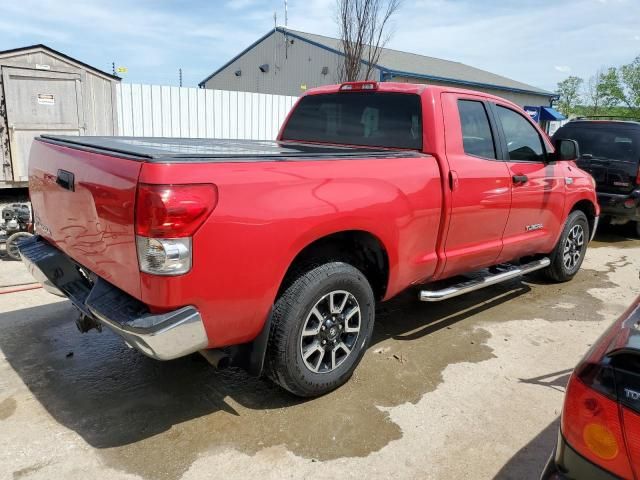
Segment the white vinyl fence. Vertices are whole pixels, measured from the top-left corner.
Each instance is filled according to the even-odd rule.
[[[271,140],[276,138],[279,128],[298,97],[254,93],[140,84],[118,84],[117,89],[118,111],[118,134],[124,136],[149,137],[172,137]]]

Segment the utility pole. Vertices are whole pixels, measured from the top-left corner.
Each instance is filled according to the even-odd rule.
[[[179,86],[182,87],[183,85],[182,68],[179,68]]]
[[[287,32],[288,22],[288,0],[284,0],[284,13],[285,35],[285,59],[288,59],[288,46],[289,44]]]
[[[116,71],[115,62],[112,62],[112,73],[115,77],[116,75]]]

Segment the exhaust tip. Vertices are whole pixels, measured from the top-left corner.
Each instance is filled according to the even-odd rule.
[[[214,367],[218,369],[223,369],[228,368],[231,364],[231,357],[226,353],[221,350],[217,349],[209,349],[205,350],[200,350],[199,353]]]

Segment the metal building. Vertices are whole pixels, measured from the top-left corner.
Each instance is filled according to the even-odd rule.
[[[99,70],[43,45],[0,51],[0,188],[23,187],[27,185],[27,165],[30,148],[34,137],[43,133],[55,133],[69,135],[117,135],[116,86],[120,78]]]
[[[254,43],[213,73],[199,84],[200,88],[242,91],[286,95],[299,95],[309,88],[340,82],[339,71],[342,59],[340,40],[333,38],[277,27]],[[461,63],[386,48],[381,51],[379,62],[375,67],[373,80],[446,85],[477,90],[497,95],[521,105],[549,105],[554,93]]]

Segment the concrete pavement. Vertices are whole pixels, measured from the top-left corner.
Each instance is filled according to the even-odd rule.
[[[374,341],[348,385],[324,397],[302,402],[264,380],[254,379],[235,369],[216,371],[198,356],[160,364],[128,348],[111,332],[80,334],[73,325],[74,311],[68,302],[38,290],[0,296],[0,479],[118,479],[283,478],[536,479],[554,444],[565,384],[574,365],[603,330],[640,292],[640,242],[613,233],[603,235],[591,245],[583,269],[570,284],[548,284],[534,276],[437,304],[420,304],[414,291],[379,306]],[[0,283],[26,275],[19,263],[0,262]]]

